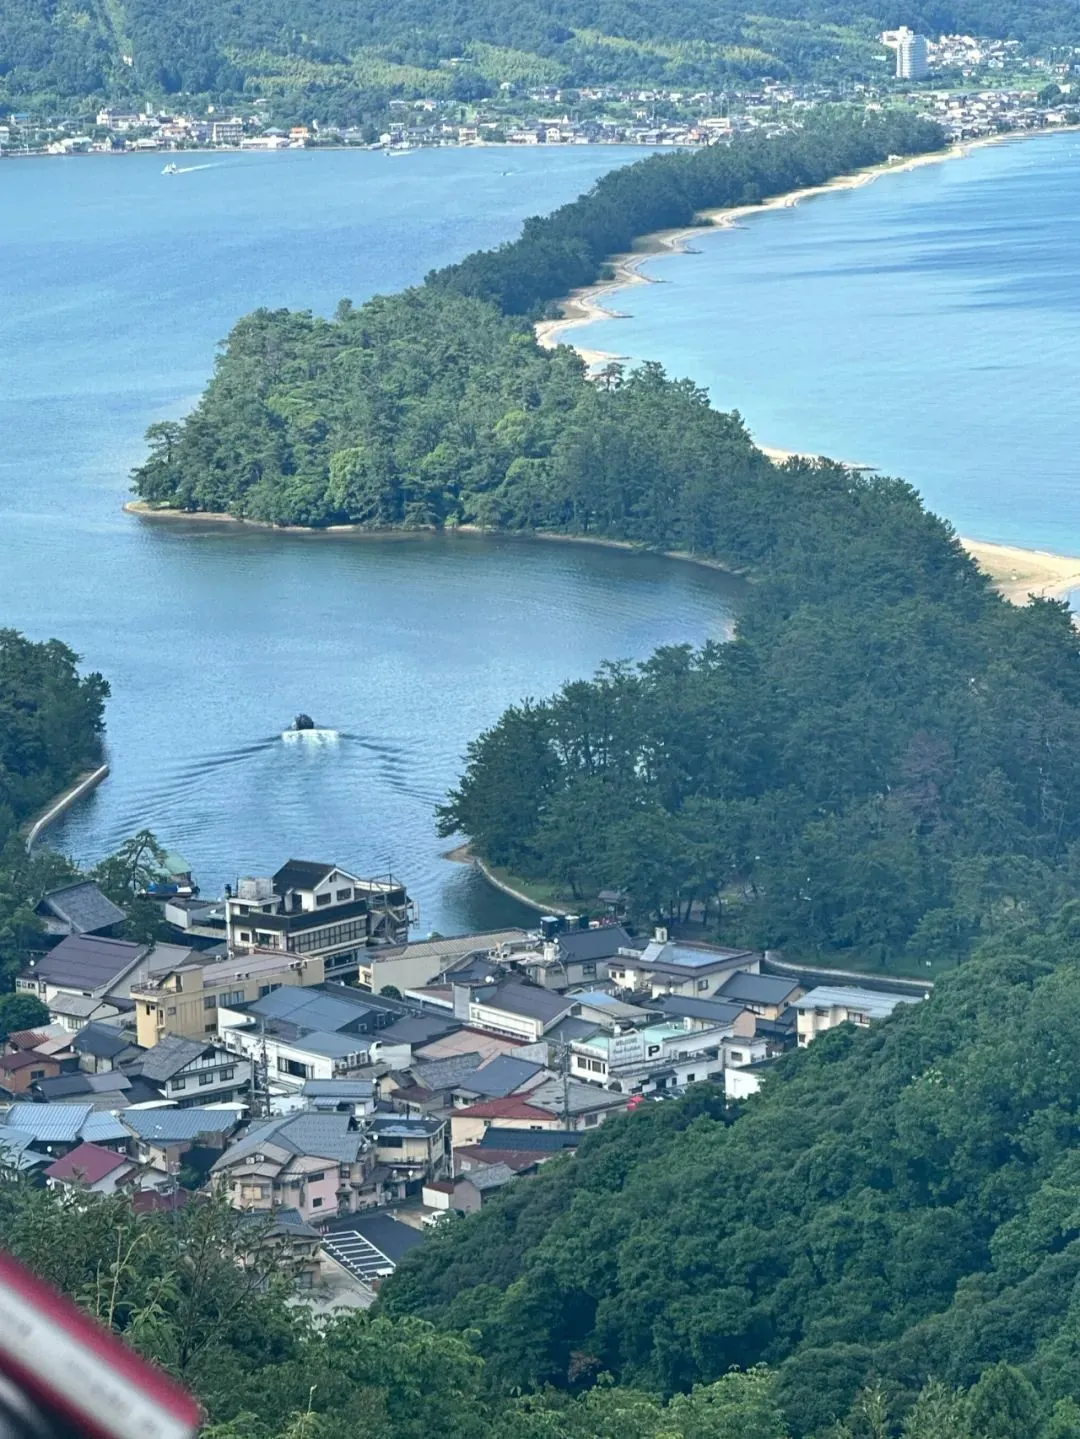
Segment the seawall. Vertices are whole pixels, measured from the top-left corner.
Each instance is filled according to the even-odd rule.
[[[30,822],[25,831],[25,844],[27,853],[31,852],[35,844],[45,830],[66,812],[76,802],[95,788],[108,776],[110,769],[108,763],[104,763],[96,769],[85,773],[67,790],[54,800],[49,805],[37,818]]]

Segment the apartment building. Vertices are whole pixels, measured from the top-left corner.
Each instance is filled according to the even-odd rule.
[[[251,1002],[283,986],[319,985],[324,979],[323,959],[318,956],[298,956],[289,952],[250,953],[224,959],[214,958],[204,963],[193,951],[188,961],[131,987],[131,997],[135,1003],[138,1044],[148,1048],[155,1045],[167,1034],[198,1038],[218,1035],[217,1009]]]
[[[226,941],[231,955],[276,950],[301,958],[319,957],[329,978],[357,981],[362,964],[370,970],[371,949],[405,945],[413,910],[404,887],[391,879],[363,879],[333,864],[292,859],[271,877],[241,879],[235,895],[227,893],[225,903]]]

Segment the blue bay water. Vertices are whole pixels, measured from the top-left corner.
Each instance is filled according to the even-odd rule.
[[[716,406],[740,411],[760,443],[862,462],[907,479],[966,536],[1080,555],[1080,250],[1080,134],[1066,133],[978,148],[962,159],[932,164],[748,218],[739,228],[695,235],[692,254],[662,257],[645,265],[645,274],[663,283],[618,291],[610,304],[630,317],[577,328],[565,338],[633,358],[654,360],[706,387]]]
[[[290,856],[332,859],[365,872],[393,870],[421,902],[420,933],[483,928],[520,920],[527,914],[464,867],[444,860],[432,809],[456,778],[466,744],[510,703],[589,673],[605,658],[646,656],[658,644],[701,641],[728,631],[733,586],[715,571],[598,548],[466,536],[379,541],[142,522],[121,512],[147,424],[186,412],[207,382],[216,344],[242,314],[261,304],[330,311],[343,295],[358,300],[416,282],[431,268],[514,235],[523,219],[572,198],[607,169],[637,157],[631,150],[569,148],[529,152],[445,150],[388,162],[379,154],[302,152],[205,158],[206,168],[165,178],[155,157],[18,160],[0,162],[0,536],[0,624],[66,640],[113,684],[107,723],[111,778],[53,834],[78,859],[93,860],[145,825],[187,856],[208,893],[244,873],[269,873]],[[300,709],[342,732],[336,745],[284,745],[279,732]]]

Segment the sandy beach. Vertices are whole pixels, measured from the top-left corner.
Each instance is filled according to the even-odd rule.
[[[967,156],[974,149],[1021,137],[1006,134],[955,145],[946,150],[886,163],[812,187],[774,197],[760,204],[705,211],[698,218],[712,223],[644,235],[631,252],[611,257],[612,278],[572,292],[563,304],[560,318],[540,322],[534,327],[539,345],[549,349],[563,343],[566,332],[600,320],[626,317],[609,303],[614,293],[637,284],[657,283],[640,269],[648,261],[667,254],[686,253],[690,242],[711,230],[735,228],[749,218],[769,211],[793,207],[805,200],[836,191],[854,189],[888,175]],[[960,537],[963,545],[1007,600],[1023,605],[1030,595],[1061,599],[1080,588],[1080,558]],[[627,358],[616,353],[577,345],[572,346],[591,369]],[[757,441],[759,449],[776,463],[817,456],[775,447]],[[852,469],[873,469],[869,462],[844,460]]]

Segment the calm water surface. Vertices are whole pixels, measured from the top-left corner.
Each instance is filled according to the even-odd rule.
[[[591,547],[445,536],[386,541],[281,535],[223,527],[138,522],[120,512],[147,423],[187,411],[206,381],[215,345],[239,316],[259,304],[330,311],[343,294],[358,300],[417,281],[433,266],[513,235],[524,216],[553,208],[635,153],[604,148],[520,153],[494,150],[426,152],[388,164],[382,155],[331,153],[220,157],[185,175],[165,179],[155,158],[18,160],[0,164],[0,344],[5,360],[0,396],[0,623],[67,641],[112,681],[108,738],[113,775],[53,836],[80,859],[95,859],[145,824],[189,858],[209,894],[239,874],[272,872],[288,855],[333,859],[368,873],[393,868],[421,903],[421,931],[454,932],[520,920],[524,913],[465,868],[443,860],[431,809],[456,777],[466,743],[510,702],[588,673],[604,658],[644,656],[657,645],[723,635],[732,616],[732,587],[713,571]],[[284,745],[279,732],[299,709],[342,731],[336,745]]]
[[[1080,554],[1080,251],[1075,234],[1080,212],[1080,133],[1012,141],[976,150],[965,159],[927,166],[749,219],[741,228],[695,237],[696,254],[662,258],[645,268],[661,284],[622,291],[612,303],[632,317],[579,329],[580,342],[634,357],[653,359],[707,387],[716,405],[739,410],[762,443],[859,461],[907,479],[966,536]]]

